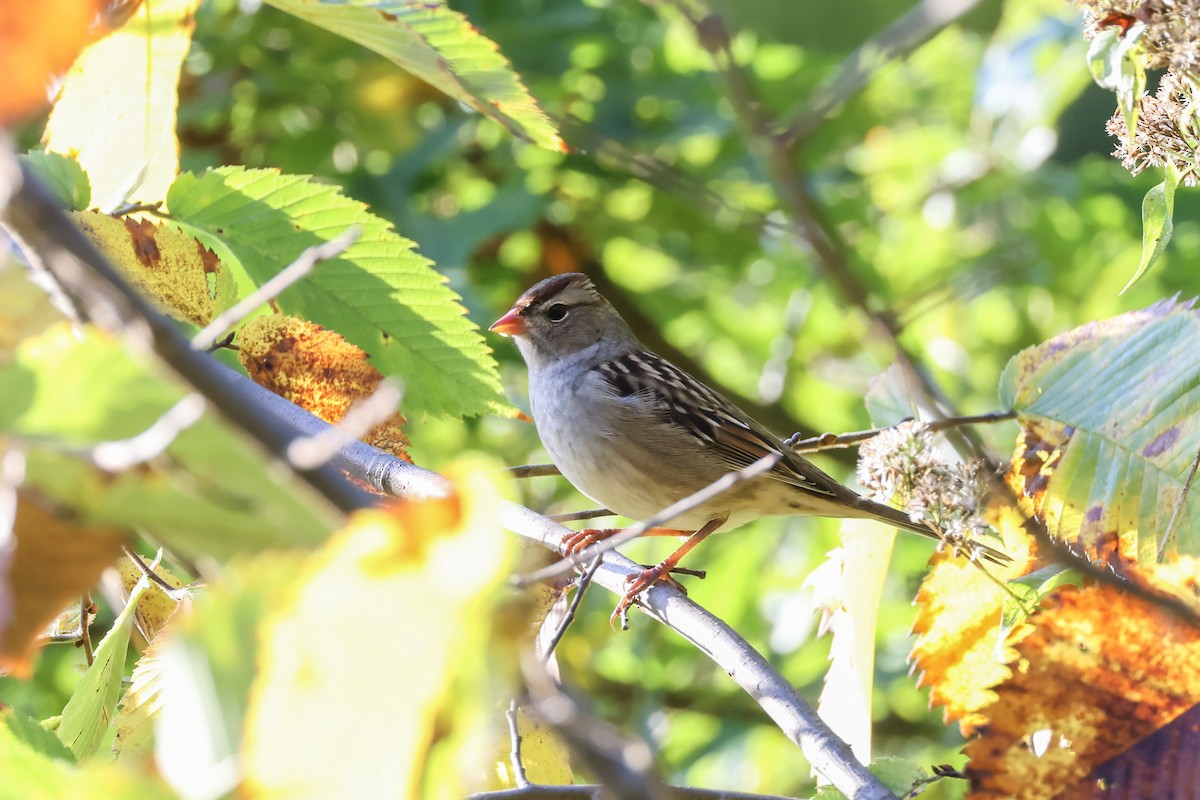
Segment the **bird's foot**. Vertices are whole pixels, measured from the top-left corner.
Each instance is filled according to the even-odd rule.
[[[671,576],[672,565],[664,561],[626,579],[626,592],[610,617],[610,627],[615,628],[619,619],[621,630],[628,630],[628,609],[635,601],[638,595],[660,582],[665,583],[679,590],[682,594],[687,595],[687,591],[685,587]]]
[[[573,556],[597,543],[609,538],[620,532],[621,528],[606,528],[602,529],[592,528],[586,528],[569,534],[562,539],[566,556]]]

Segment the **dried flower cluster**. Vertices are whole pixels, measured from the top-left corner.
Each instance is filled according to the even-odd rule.
[[[1197,148],[1198,144],[1195,105],[1192,94],[1195,90],[1195,84],[1175,73],[1168,73],[1161,79],[1157,95],[1140,98],[1139,113],[1133,143],[1127,142],[1125,118],[1119,107],[1105,127],[1107,132],[1119,140],[1113,154],[1134,176],[1148,167],[1174,166],[1180,177],[1180,184],[1193,187],[1198,181]]]
[[[978,460],[950,463],[943,459],[925,425],[921,422],[909,421],[885,430],[862,446],[859,453],[858,480],[872,498],[881,502],[898,501],[916,523],[926,519],[943,529],[949,542],[959,542],[970,539],[990,527],[980,518],[986,487]]]
[[[1074,4],[1085,12],[1085,37],[1091,39],[1103,28],[1118,26],[1126,30],[1137,21],[1147,24],[1141,41],[1147,56],[1146,67],[1150,69],[1165,69],[1182,73],[1195,72],[1200,66],[1200,3],[1195,0],[1149,0],[1145,3],[1134,0],[1073,0]]]

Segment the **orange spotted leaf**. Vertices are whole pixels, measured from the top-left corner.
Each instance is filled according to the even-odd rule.
[[[273,315],[251,319],[238,334],[239,358],[249,374],[256,382],[331,424],[340,422],[354,402],[370,397],[384,378],[369,362],[366,354],[339,334],[295,317]],[[363,439],[367,443],[407,460],[408,439],[402,430],[407,421],[401,414],[396,413],[371,429]]]

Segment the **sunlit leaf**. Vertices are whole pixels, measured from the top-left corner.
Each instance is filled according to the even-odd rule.
[[[46,149],[76,158],[89,176],[94,202],[103,210],[111,210],[126,199],[143,202],[162,201],[178,171],[178,144],[175,133],[178,83],[183,60],[189,47],[194,26],[193,14],[200,0],[145,0],[123,26],[88,47],[74,63],[63,82],[43,138]]]
[[[54,195],[65,210],[82,210],[87,208],[91,200],[91,189],[87,175],[76,160],[63,155],[42,150],[34,150],[28,153],[20,155],[20,159],[30,170]]]
[[[54,513],[36,500],[31,493],[21,493],[14,530],[17,544],[8,567],[0,581],[0,608],[4,598],[11,598],[13,615],[0,632],[0,670],[24,677],[28,676],[39,633],[70,603],[79,604],[81,596],[95,585],[104,569],[114,563],[120,554],[123,538],[118,530],[88,526],[62,513]]]
[[[946,722],[958,721],[967,734],[986,719],[979,711],[994,700],[993,688],[1009,677],[1008,663],[1016,656],[1011,646],[1029,633],[1030,627],[1019,617],[1011,628],[1002,627],[1002,611],[1011,599],[1002,586],[1004,581],[1023,574],[1039,561],[1031,548],[1035,541],[1024,532],[1022,514],[1007,506],[999,504],[989,510],[989,521],[1003,540],[1002,549],[1014,559],[1006,569],[987,564],[991,577],[976,565],[946,552],[936,554],[915,600],[918,611],[912,628],[916,638],[909,658],[918,674],[918,685],[930,687],[930,704],[943,707]]]
[[[75,220],[98,248],[124,275],[134,286],[153,300],[164,312],[175,318],[203,327],[219,313],[231,306],[237,297],[236,285],[228,267],[220,263],[213,252],[169,224],[158,224],[149,220],[137,220],[127,217],[117,218],[95,212],[81,212],[74,215]]]
[[[0,726],[16,741],[36,752],[54,759],[72,763],[76,760],[75,756],[52,731],[46,729],[34,719],[11,708],[5,708],[0,713]]]
[[[1158,260],[1165,250],[1173,234],[1174,199],[1179,180],[1178,170],[1169,163],[1164,170],[1164,181],[1149,190],[1143,199],[1142,208],[1142,255],[1138,268],[1121,291],[1125,293]]]
[[[1017,488],[1030,499],[1052,535],[1083,548],[1091,558],[1154,561],[1200,443],[1200,320],[1191,303],[1165,301],[1144,310],[1085,325],[1018,354],[1009,363],[1001,379],[1001,403],[1017,412],[1027,431],[1014,460],[1016,473],[1025,477]],[[1194,484],[1184,503],[1166,552],[1200,553],[1200,498]]]
[[[169,616],[165,619],[159,631],[139,657],[130,677],[128,688],[122,698],[114,722],[115,728],[114,751],[124,754],[148,751],[153,740],[153,734],[163,702],[162,695],[162,664],[161,651],[168,639],[166,628],[167,622],[176,618],[176,614],[190,613],[192,601],[188,598],[178,603],[171,603]],[[146,604],[159,605],[166,596],[160,589],[152,585],[143,595],[136,614],[139,621],[147,614]]]
[[[331,424],[339,424],[353,403],[369,398],[384,378],[368,361],[362,350],[348,343],[338,334],[297,318],[278,314],[253,318],[241,328],[237,336],[238,357],[250,376],[260,385],[285,398]],[[369,444],[406,460],[409,441],[403,430],[408,421],[396,412],[375,426],[361,438]]]
[[[989,721],[982,734],[967,745],[973,788],[970,798],[1042,798],[1095,796],[1095,782],[1088,773],[1195,706],[1200,699],[1200,630],[1174,613],[1117,587],[1094,585],[1083,588],[1067,588],[1051,594],[1031,620],[1033,631],[1015,646],[1018,654],[1009,680],[995,689],[998,700],[983,711]],[[1159,764],[1168,764],[1180,757],[1189,758],[1187,751],[1173,752],[1187,742],[1176,739],[1155,754]],[[1192,576],[1193,586],[1197,573],[1195,560],[1184,559]],[[1179,581],[1174,574],[1163,582]]]
[[[375,51],[459,101],[502,124],[513,135],[559,152],[567,149],[557,131],[520,80],[494,42],[482,35],[463,15],[440,2],[342,0],[267,0],[268,3]]]
[[[88,759],[97,752],[110,727],[121,691],[128,645],[133,628],[136,603],[148,583],[142,583],[131,596],[130,601],[118,616],[112,627],[96,648],[93,661],[64,708],[57,735],[79,760]]]
[[[62,325],[22,344],[13,363],[0,368],[0,428],[45,443],[28,449],[27,482],[88,520],[116,526],[145,528],[180,555],[224,558],[232,553],[283,544],[312,545],[326,538],[329,513],[288,475],[265,469],[263,455],[210,415],[180,433],[168,447],[166,457],[114,475],[102,471],[86,459],[62,451],[65,446],[81,447],[140,434],[181,398],[183,391],[138,360],[124,344],[86,330],[82,339]]]
[[[487,684],[515,666],[496,661],[500,652],[489,649],[495,603],[509,571],[509,542],[496,527],[494,491],[485,476],[474,472],[461,480],[455,497],[360,514],[305,566],[296,594],[268,620],[259,676],[254,688],[246,729],[247,795],[254,798],[326,798],[332,796],[413,796],[426,779],[444,788],[460,782],[448,763],[443,770],[429,765],[431,743],[442,714],[476,714],[493,707],[495,699],[485,700]],[[469,675],[469,689],[456,683]]]
[[[275,171],[222,168],[199,175],[183,174],[172,188],[168,202],[180,221],[224,257],[239,264],[255,285],[266,281],[311,246],[333,239],[353,225],[362,226],[362,237],[342,255],[319,266],[314,273],[278,297],[279,308],[333,330],[371,355],[374,366],[387,376],[399,376],[410,388],[404,403],[410,411],[439,414],[472,415],[506,408],[494,362],[476,326],[465,317],[463,308],[440,274],[383,220],[369,213],[363,204],[345,197],[338,188],[319,184],[306,176],[284,175]]]

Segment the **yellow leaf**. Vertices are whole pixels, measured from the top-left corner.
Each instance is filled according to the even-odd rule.
[[[294,594],[264,626],[259,673],[252,689],[245,727],[245,796],[258,798],[411,797],[427,779],[442,787],[454,784],[463,770],[436,770],[428,765],[436,728],[442,740],[456,731],[445,717],[473,700],[455,681],[469,674],[475,690],[504,672],[487,640],[492,634],[494,606],[510,570],[510,542],[495,522],[495,490],[480,471],[459,479],[459,493],[451,498],[359,513],[306,564]]]
[[[170,316],[202,327],[212,320],[214,316],[230,306],[236,298],[236,286],[230,270],[209,250],[192,237],[167,224],[157,224],[148,220],[136,220],[125,217],[118,218],[95,212],[76,212],[72,216],[92,241],[121,271],[128,280]]]
[[[76,158],[88,174],[94,202],[103,210],[111,210],[123,201],[154,202],[163,200],[178,171],[178,143],[175,132],[178,84],[182,63],[189,47],[194,24],[193,14],[200,0],[144,0],[122,27],[86,48],[76,60],[64,80],[43,138],[46,149]]]
[[[354,402],[369,397],[383,380],[382,374],[369,363],[367,354],[337,333],[293,316],[272,315],[251,319],[240,330],[237,338],[239,359],[254,381],[331,424],[339,423]],[[411,462],[407,452],[409,442],[403,430],[408,421],[397,412],[362,436],[364,442]]]

